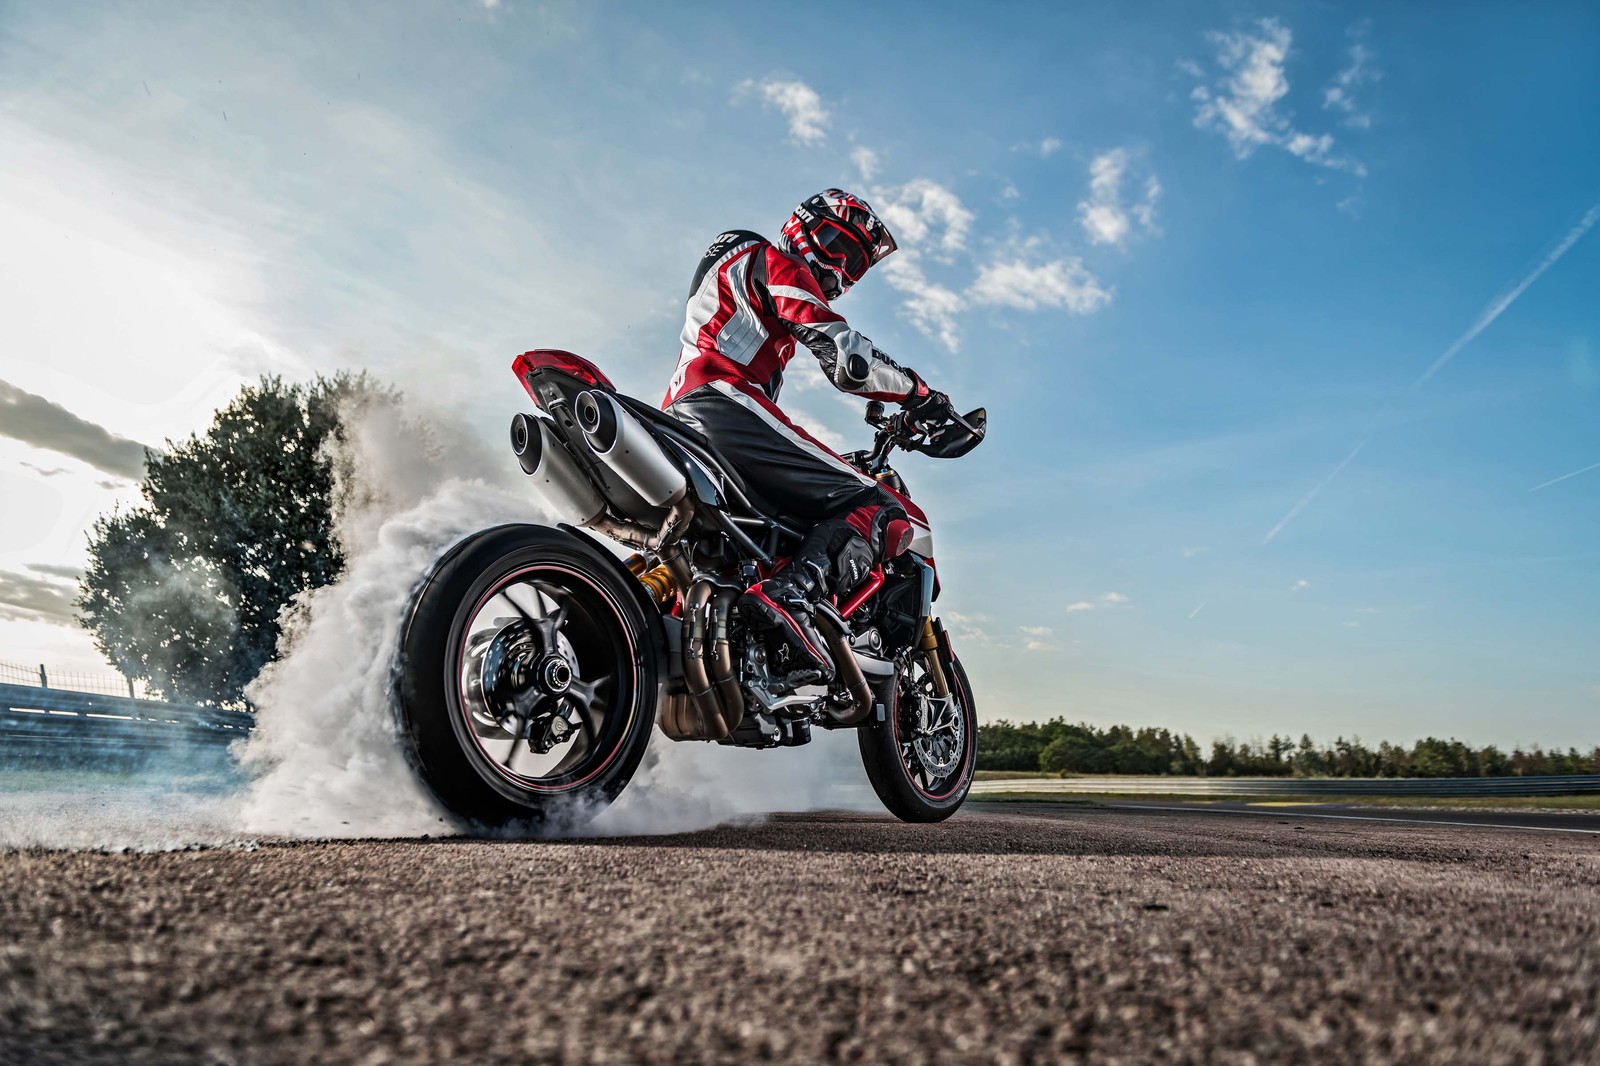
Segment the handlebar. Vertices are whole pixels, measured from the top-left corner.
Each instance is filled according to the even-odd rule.
[[[981,442],[986,432],[986,409],[978,408],[964,416],[950,409],[931,419],[918,420],[906,409],[888,415],[882,400],[870,400],[866,406],[865,421],[877,430],[872,451],[862,454],[863,469],[874,474],[884,469],[889,455],[897,446],[910,451],[918,451],[936,458],[956,458],[964,455]]]

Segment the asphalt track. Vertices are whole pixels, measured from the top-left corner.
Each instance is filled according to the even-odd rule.
[[[867,815],[805,815],[672,837],[550,842],[443,841],[291,843],[183,852],[113,854],[32,850],[0,854],[0,1063],[758,1062],[1600,1062],[1600,837],[1558,826],[1493,829],[1366,811],[1350,820],[1311,818],[1327,809],[1242,812],[981,804],[938,827],[914,827]]]

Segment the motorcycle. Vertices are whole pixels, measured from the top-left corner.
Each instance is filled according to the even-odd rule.
[[[846,595],[820,603],[815,620],[837,672],[832,684],[790,685],[786,644],[746,626],[734,606],[743,590],[781,568],[804,534],[775,512],[704,435],[659,409],[621,393],[592,362],[565,351],[537,350],[519,355],[512,366],[537,408],[512,418],[511,447],[521,467],[564,521],[556,525],[510,524],[483,530],[453,545],[415,587],[402,627],[394,667],[394,701],[401,744],[414,770],[449,811],[480,827],[587,818],[618,797],[638,768],[656,724],[670,741],[704,741],[755,749],[807,744],[814,728],[856,730],[866,775],[886,809],[905,821],[936,822],[953,815],[967,795],[975,771],[977,726],[972,687],[932,606],[940,591],[928,521],[888,462],[895,448],[939,458],[963,457],[983,440],[986,410],[921,421],[870,402],[865,416],[876,432],[873,447],[844,458],[896,494],[911,520],[912,537]],[[625,560],[598,537],[635,550]]]

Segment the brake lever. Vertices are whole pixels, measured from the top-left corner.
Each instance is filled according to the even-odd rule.
[[[952,408],[949,414],[949,419],[974,435],[978,435],[977,429],[965,420],[966,419]]]

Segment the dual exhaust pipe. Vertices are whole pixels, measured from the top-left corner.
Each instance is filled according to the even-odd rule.
[[[689,488],[685,474],[647,429],[609,393],[587,390],[576,397],[574,413],[591,455],[651,508],[671,510],[683,500]],[[607,501],[591,477],[565,447],[548,420],[519,412],[513,418],[510,430],[512,449],[525,473],[533,478],[561,518],[581,526],[592,525],[604,519]]]

